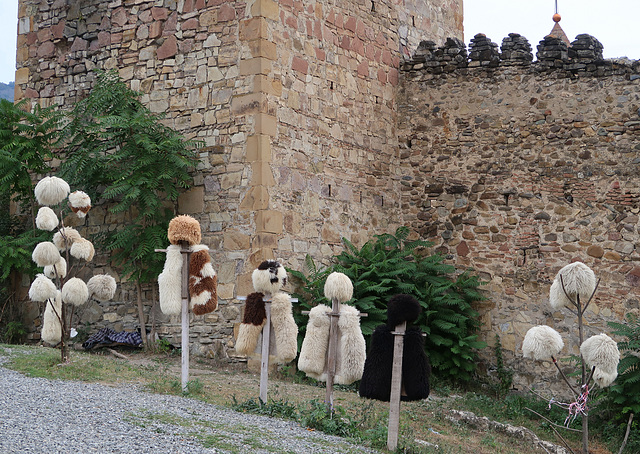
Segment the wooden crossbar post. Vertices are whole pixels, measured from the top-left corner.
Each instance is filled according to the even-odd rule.
[[[186,392],[189,379],[189,298],[188,284],[189,282],[189,260],[191,251],[188,246],[182,245],[181,251],[183,260],[182,273],[182,289],[181,328],[181,379],[182,391]]]
[[[399,419],[402,382],[402,369],[403,351],[404,337],[406,329],[406,321],[401,324],[396,326],[395,331],[391,334],[394,334],[394,346],[392,376],[390,400],[389,420],[388,431],[387,447],[389,451],[395,451],[398,443]]]
[[[338,321],[340,313],[340,303],[336,298],[332,298],[332,312],[328,313],[330,320],[329,343],[328,347],[327,366],[326,396],[325,401],[330,411],[333,411],[334,405],[333,392],[334,376],[335,378],[337,357],[339,332]]]
[[[263,328],[262,333],[261,365],[260,382],[260,399],[263,403],[267,403],[268,379],[269,359],[271,334],[272,330],[271,323],[271,301],[265,301],[266,322]]]

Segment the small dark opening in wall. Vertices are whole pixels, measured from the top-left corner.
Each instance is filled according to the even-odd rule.
[[[328,188],[328,196],[331,197],[331,186],[329,183]]]
[[[411,16],[412,18],[412,26],[415,27],[415,16]]]
[[[359,195],[359,200],[361,204],[362,202],[362,190]]]
[[[408,148],[412,148],[412,139],[408,139],[407,142],[407,144]]]
[[[384,198],[385,197],[381,196],[381,207],[384,207]]]
[[[375,102],[376,104],[380,104],[380,98],[377,96],[375,96]]]
[[[334,88],[334,82],[332,81],[330,81],[330,90],[333,90]]]
[[[375,12],[375,3],[373,0],[371,3],[371,11],[374,12]]]

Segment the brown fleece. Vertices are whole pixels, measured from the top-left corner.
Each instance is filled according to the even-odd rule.
[[[196,315],[203,315],[212,312],[216,309],[218,304],[217,293],[217,275],[209,276],[203,276],[202,271],[206,265],[210,265],[210,258],[208,250],[200,250],[191,254],[190,261],[189,292],[192,298],[196,297],[204,292],[209,292],[209,297],[204,304],[192,304],[192,312]]]
[[[245,309],[243,317],[242,323],[259,326],[263,324],[266,317],[265,304],[263,300],[264,294],[256,292],[248,295],[246,299]]]

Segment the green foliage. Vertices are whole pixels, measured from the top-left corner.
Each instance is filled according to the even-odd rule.
[[[35,216],[36,206],[31,175],[46,173],[50,170],[46,162],[55,156],[52,150],[59,140],[58,128],[61,116],[51,108],[42,109],[37,104],[31,112],[25,110],[26,99],[15,105],[5,100],[0,100],[0,210],[3,214],[0,218],[0,258],[0,281],[4,281],[13,270],[31,275],[35,273],[35,266],[31,259],[31,253],[37,243],[44,240],[46,233],[36,230],[32,223]],[[21,216],[8,215],[10,199],[19,204]]]
[[[368,339],[376,326],[386,322],[386,311],[388,299],[395,294],[401,293],[413,295],[420,301],[423,310],[417,324],[427,335],[425,343],[433,367],[440,373],[460,381],[469,381],[475,369],[476,349],[484,348],[486,343],[478,341],[476,333],[480,325],[477,312],[472,307],[473,302],[485,299],[479,290],[480,282],[476,276],[468,272],[457,275],[455,267],[444,263],[441,255],[427,255],[426,250],[431,244],[425,241],[408,239],[409,229],[401,226],[394,234],[377,235],[359,249],[344,238],[345,250],[333,259],[333,265],[322,270],[317,268],[308,256],[305,262],[306,274],[289,270],[291,275],[303,283],[304,289],[295,295],[301,300],[300,309],[308,309],[320,303],[330,304],[323,295],[324,282],[330,272],[337,271],[345,273],[352,280],[354,288],[354,305],[362,312],[368,313],[368,317],[361,320],[362,333]],[[303,325],[307,322],[299,319],[298,323]]]
[[[161,123],[162,117],[150,112],[139,100],[139,94],[129,89],[115,71],[98,73],[96,84],[88,97],[76,104],[69,123],[65,129],[69,153],[62,165],[62,172],[67,181],[85,188],[94,200],[101,198],[110,204],[109,211],[114,214],[123,213],[127,219],[127,225],[109,233],[101,239],[100,244],[113,252],[112,259],[130,281],[148,282],[156,278],[162,268],[163,258],[153,250],[165,247],[168,223],[174,214],[174,205],[181,190],[189,187],[191,180],[189,172],[197,163],[196,149],[200,143],[187,140],[179,133]]]
[[[618,343],[618,348],[622,354],[622,358],[618,366],[618,376],[615,382],[610,388],[610,396],[613,404],[617,406],[621,415],[628,415],[629,411],[640,415],[640,324],[637,316],[628,313],[627,318],[627,323],[619,323],[609,322],[609,326],[615,329],[612,333],[619,336],[623,336],[627,339]]]
[[[4,341],[10,344],[18,344],[23,342],[27,333],[25,325],[19,321],[9,321],[4,328],[4,333],[3,337]]]
[[[498,380],[497,391],[498,396],[501,397],[507,394],[512,387],[513,379],[513,371],[505,367],[503,356],[503,350],[499,335],[495,334],[495,340],[494,351],[496,358],[496,371]]]
[[[238,402],[235,395],[233,394],[231,408],[236,411],[249,413],[292,420],[297,420],[298,412],[296,405],[284,399],[271,399],[266,403],[258,399],[251,398],[243,402]]]

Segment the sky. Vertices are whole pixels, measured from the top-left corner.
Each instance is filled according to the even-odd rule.
[[[627,57],[633,59],[640,59],[640,28],[638,24],[640,17],[640,0],[557,0],[559,13],[562,17],[560,24],[571,42],[578,34],[587,33],[595,37],[604,45],[604,58]],[[468,47],[471,38],[477,33],[483,33],[499,46],[508,33],[519,33],[528,39],[533,49],[534,55],[537,44],[550,32],[554,24],[552,18],[555,11],[555,0],[464,0],[464,40]],[[7,83],[14,80],[17,30],[17,8],[18,0],[0,0],[0,61],[0,82]]]

